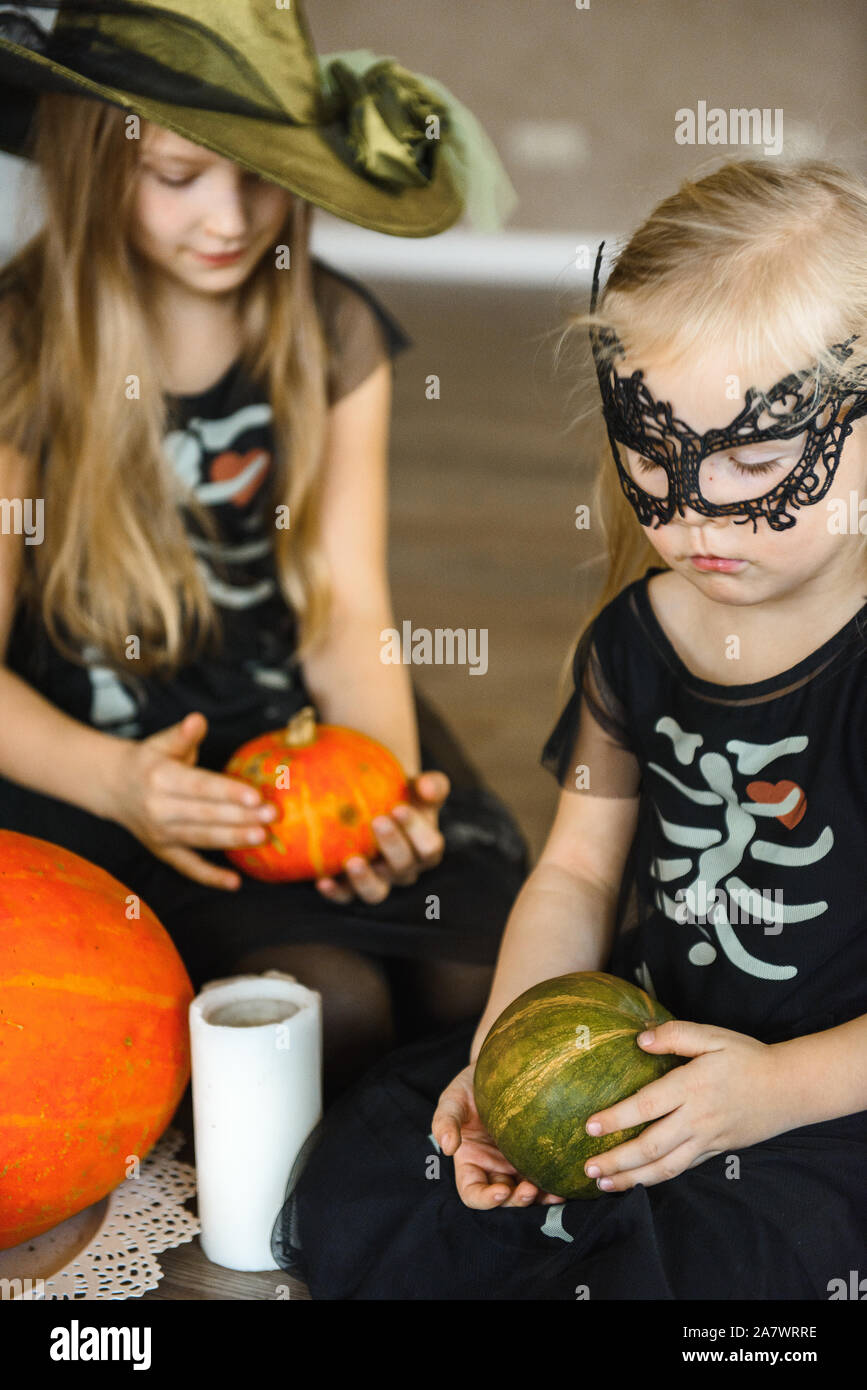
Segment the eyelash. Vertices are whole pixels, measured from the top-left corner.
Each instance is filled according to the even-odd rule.
[[[743,465],[734,460],[731,460],[736,471],[743,476],[757,476],[772,472],[781,460],[775,459],[762,464],[750,465]],[[640,470],[644,472],[652,471],[662,465],[648,461],[642,456],[638,456],[637,460]]]
[[[173,179],[167,178],[158,174],[154,174],[158,181],[164,185],[177,188],[186,186],[192,183],[198,175],[187,176],[186,178],[178,179]],[[257,182],[265,182],[259,176],[248,170],[248,176]]]

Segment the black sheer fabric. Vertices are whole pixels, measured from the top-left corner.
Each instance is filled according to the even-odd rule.
[[[640,793],[641,769],[630,739],[627,714],[604,671],[594,638],[595,624],[589,624],[582,635],[573,658],[573,691],[545,745],[540,760],[542,765],[554,775],[563,790],[599,797],[632,798]]]

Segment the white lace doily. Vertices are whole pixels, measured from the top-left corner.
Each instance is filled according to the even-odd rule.
[[[164,1251],[189,1241],[201,1230],[199,1220],[182,1205],[196,1190],[195,1169],[174,1157],[184,1142],[183,1133],[169,1128],[142,1163],[139,1177],[127,1179],[108,1195],[106,1216],[90,1241],[65,1266],[44,1279],[44,1299],[84,1299],[119,1300],[138,1296],[157,1287],[163,1275],[157,1257]]]

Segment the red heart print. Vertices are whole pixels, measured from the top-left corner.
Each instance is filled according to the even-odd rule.
[[[786,814],[776,816],[786,828],[791,829],[798,824],[805,814],[807,801],[805,794],[798,784],[792,781],[784,780],[774,784],[763,781],[757,781],[747,784],[746,791],[753,801],[763,804],[781,802],[788,797],[793,789],[800,792],[800,799],[792,810]]]
[[[246,485],[227,499],[238,507],[244,506],[260,488],[270,465],[271,455],[265,450],[254,448],[243,455],[232,451],[223,452],[213,460],[210,466],[211,481],[220,482],[239,476],[254,460],[262,458],[262,465]]]

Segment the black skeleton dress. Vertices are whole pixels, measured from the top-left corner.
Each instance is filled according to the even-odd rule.
[[[867,904],[864,859],[867,779],[867,603],[839,632],[793,668],[755,684],[721,686],[695,677],[682,662],[655,615],[647,590],[654,569],[618,594],[584,633],[573,660],[574,690],[542,749],[541,761],[568,793],[639,798],[638,824],[621,887],[617,933],[606,970],[642,985],[679,1018],[726,1027],[772,1043],[830,1028],[867,1013]],[[439,1093],[467,1062],[473,1027],[467,1026],[403,1050],[382,1062],[328,1114],[297,1163],[273,1247],[284,1268],[306,1278],[314,1299],[825,1299],[864,1264],[867,1241],[867,1111],[800,1127],[739,1151],[715,1156],[665,1182],[549,1207],[471,1211],[457,1197],[451,1159],[438,1154],[430,1124]]]
[[[164,447],[175,472],[216,518],[218,541],[202,534],[188,511],[183,513],[188,536],[224,626],[221,651],[192,660],[172,678],[119,676],[89,649],[80,665],[65,659],[21,604],[15,615],[6,664],[59,709],[109,735],[133,739],[148,737],[198,709],[208,718],[208,732],[199,746],[197,764],[219,772],[240,744],[284,723],[313,700],[296,653],[296,618],[279,590],[272,545],[273,516],[266,515],[266,486],[275,447],[271,407],[264,387],[248,379],[237,360],[209,389],[194,395],[168,397],[170,423]],[[0,826],[61,844],[107,869],[146,901],[172,936],[196,985],[233,972],[236,960],[260,946],[324,941],[387,958],[428,958],[492,964],[509,909],[527,871],[528,847],[510,811],[488,786],[437,710],[413,683],[423,768],[443,770],[453,788],[439,815],[446,848],[441,864],[421,874],[414,885],[394,886],[383,903],[336,904],[325,899],[311,883],[270,884],[246,877],[236,893],[201,885],[156,857],[120,825],[0,777]],[[329,354],[327,393],[331,406],[359,386],[381,362],[394,358],[412,342],[393,316],[366,286],[314,258],[314,296]],[[203,856],[228,868],[221,851],[198,849]]]

